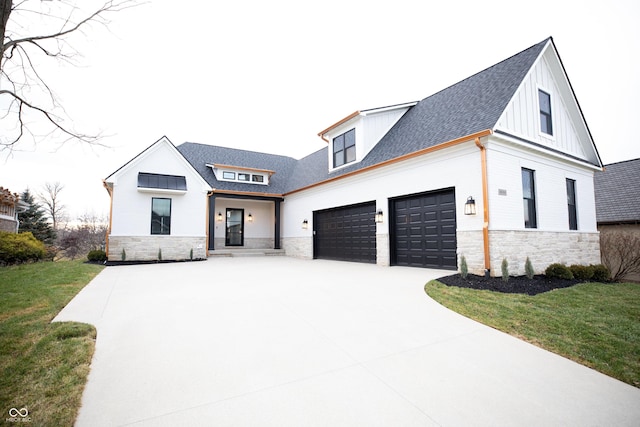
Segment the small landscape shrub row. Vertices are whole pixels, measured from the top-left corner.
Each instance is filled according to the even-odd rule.
[[[545,271],[545,276],[552,278],[558,278],[568,280],[576,279],[579,280],[608,281],[610,278],[610,273],[608,268],[601,264],[584,266],[586,265],[572,265],[568,267],[566,265],[558,263],[550,264]]]
[[[0,232],[0,264],[15,264],[33,261],[38,261],[42,259],[47,255],[47,251],[43,242],[36,239],[31,232],[19,233]]]

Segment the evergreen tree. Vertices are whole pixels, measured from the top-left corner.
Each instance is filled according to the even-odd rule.
[[[35,238],[47,244],[53,244],[56,237],[54,229],[52,227],[47,221],[45,212],[35,200],[33,195],[26,189],[19,198],[29,206],[27,210],[18,214],[19,224],[19,232],[31,232]]]

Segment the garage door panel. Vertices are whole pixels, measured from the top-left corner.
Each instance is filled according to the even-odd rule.
[[[392,201],[393,217],[391,226],[394,234],[393,245],[393,263],[399,265],[455,269],[457,268],[457,257],[455,195],[454,189],[410,196]],[[411,221],[408,228],[404,222],[406,217]]]
[[[376,225],[374,220],[375,214],[375,201],[363,204],[343,207],[327,210],[314,212],[314,258],[372,263],[376,263]]]

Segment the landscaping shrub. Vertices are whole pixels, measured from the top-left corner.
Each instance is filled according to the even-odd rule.
[[[531,280],[534,277],[535,273],[534,269],[530,260],[529,257],[527,257],[525,263],[525,273],[527,278]]]
[[[462,256],[461,259],[461,267],[460,265],[461,277],[464,279],[466,279],[468,275],[468,267],[465,256]]]
[[[572,272],[568,267],[563,264],[555,263],[548,266],[545,271],[545,275],[550,278],[558,278],[568,280],[574,279]]]
[[[94,262],[103,262],[107,260],[107,256],[105,251],[99,250],[93,250],[88,253],[87,258],[89,261]]]
[[[602,264],[598,264],[596,265],[592,265],[593,271],[592,280],[598,282],[606,282],[610,280],[611,276],[609,269],[604,265]]]
[[[503,258],[501,265],[502,280],[506,283],[509,279],[508,261],[507,260],[506,258]]]
[[[31,232],[19,233],[19,234],[4,232],[0,232],[0,264],[12,264],[21,263],[29,261],[37,261],[42,259],[46,256],[46,251],[44,243],[36,239]]]
[[[589,280],[593,278],[594,272],[594,267],[590,265],[591,266],[579,265],[571,265],[569,268],[575,279],[582,280]]]

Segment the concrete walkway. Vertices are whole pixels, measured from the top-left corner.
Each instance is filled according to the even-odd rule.
[[[93,323],[98,329],[96,351],[76,426],[500,426],[640,426],[640,390],[453,313],[428,298],[422,288],[427,281],[451,272],[324,261],[307,261],[283,257],[209,259],[205,262],[113,267],[106,268],[55,319]]]

